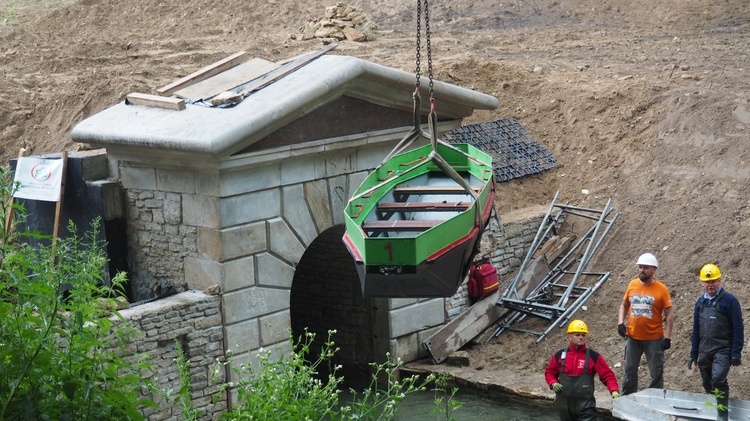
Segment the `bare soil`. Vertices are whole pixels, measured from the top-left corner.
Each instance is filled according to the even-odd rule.
[[[598,1],[564,0],[458,0],[429,3],[435,78],[497,96],[500,109],[475,113],[468,124],[514,116],[550,150],[562,165],[553,170],[498,186],[498,207],[502,215],[534,205],[547,205],[558,190],[562,199],[581,206],[601,207],[611,197],[620,217],[591,270],[610,271],[613,275],[580,315],[590,328],[589,343],[615,367],[622,358],[624,343],[616,333],[617,309],[627,282],[635,276],[635,258],[644,251],[655,252],[661,261],[657,276],[671,288],[677,317],[665,373],[667,388],[701,392],[698,371],[687,371],[693,303],[702,290],[696,274],[703,263],[716,262],[724,272],[724,286],[739,298],[746,316],[750,313],[750,238],[750,165],[750,2],[739,0],[602,0]],[[80,0],[62,3],[0,1],[0,157],[5,162],[25,146],[34,154],[76,149],[68,134],[77,122],[124,99],[130,92],[148,92],[241,50],[269,60],[279,60],[322,47],[320,40],[302,40],[300,30],[309,16],[320,16],[335,2],[318,0],[214,1]],[[546,392],[541,373],[551,353],[566,344],[562,331],[535,345],[535,335],[509,332],[487,345],[469,348],[471,364],[464,374]],[[333,54],[348,54],[407,71],[414,70],[415,7],[410,1],[372,0],[349,4],[361,10],[377,25],[367,42],[342,41]],[[750,400],[750,360],[744,352],[745,364],[730,370],[731,395]]]

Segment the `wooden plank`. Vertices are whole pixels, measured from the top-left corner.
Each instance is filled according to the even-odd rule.
[[[5,231],[5,238],[10,239],[13,226],[13,217],[14,215],[13,210],[13,206],[15,197],[12,194],[7,205],[5,225],[4,229]],[[19,148],[18,158],[26,157],[28,152],[26,148]]]
[[[512,298],[518,298],[525,299],[542,281],[551,270],[551,268],[543,254],[537,253],[528,264],[525,271],[521,275],[516,285],[517,297],[509,297]]]
[[[454,352],[460,349],[473,338],[492,325],[510,311],[497,305],[501,293],[500,289],[491,295],[477,302],[423,342],[423,346],[430,354],[435,364],[440,364]]]
[[[363,223],[362,227],[364,231],[376,231],[380,232],[387,231],[423,231],[433,227],[442,222],[445,222],[442,220],[384,220],[382,221],[368,221]]]
[[[434,194],[468,194],[464,188],[458,185],[452,185],[442,186],[433,185],[429,186],[402,186],[394,188],[394,194],[410,195],[415,194],[421,195]],[[483,186],[472,186],[472,189],[476,192],[480,192]]]
[[[389,202],[387,203],[380,203],[376,206],[378,211],[389,212],[409,212],[432,211],[462,211],[468,209],[472,204],[472,202]]]
[[[247,55],[245,51],[240,51],[215,63],[204,67],[199,70],[160,88],[156,89],[156,93],[161,96],[168,96],[177,90],[181,89],[198,82],[206,79],[233,67],[247,60]]]
[[[177,97],[196,100],[207,99],[211,98],[223,92],[233,89],[268,73],[280,67],[277,63],[260,58],[253,58],[250,60],[240,64],[214,76],[186,87],[173,93]]]
[[[272,76],[264,79],[252,84],[241,92],[230,95],[222,93],[212,101],[212,105],[219,105],[241,101],[246,96],[253,92],[262,88],[278,80],[291,73],[338,46],[332,43],[324,47],[306,55],[302,58],[279,68]]]
[[[439,364],[449,357],[452,353],[458,350],[510,312],[509,310],[497,305],[501,297],[502,288],[493,294],[477,302],[464,312],[445,325],[433,335],[423,342],[423,347],[430,353],[434,363]],[[549,273],[550,269],[543,255],[537,255],[527,266],[516,286],[517,290],[527,293]]]
[[[60,193],[56,204],[56,208],[53,225],[53,230],[51,252],[52,265],[56,266],[57,262],[56,255],[56,249],[59,233],[61,214],[63,208],[66,184],[66,176],[68,163],[68,151],[62,151],[61,157],[62,163],[61,170],[62,174],[61,179]]]
[[[577,237],[575,234],[569,234],[564,237],[560,238],[554,243],[554,247],[545,248],[544,255],[547,262],[551,264],[564,253],[568,251]]]
[[[125,101],[126,105],[138,105],[154,107],[173,110],[180,111],[186,108],[185,101],[182,99],[167,97],[163,97],[155,95],[139,93],[132,93],[127,95]]]

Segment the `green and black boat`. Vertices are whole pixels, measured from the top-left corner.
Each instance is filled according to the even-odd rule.
[[[495,195],[495,188],[491,156],[468,144],[450,144],[434,140],[431,144],[394,155],[388,158],[366,178],[349,201],[345,210],[346,232],[343,239],[350,253],[354,259],[364,296],[399,297],[448,297],[453,295],[463,281],[477,252],[481,236],[489,221]]]

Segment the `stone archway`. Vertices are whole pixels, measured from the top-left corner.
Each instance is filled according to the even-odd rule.
[[[304,334],[305,329],[315,334],[315,346],[309,357],[316,358],[320,347],[327,337],[329,329],[337,331],[332,338],[339,350],[332,360],[333,364],[342,366],[338,373],[344,376],[347,385],[354,387],[368,385],[370,378],[369,363],[375,361],[372,308],[371,300],[362,297],[354,264],[341,239],[345,230],[343,225],[337,225],[322,232],[309,246],[300,260],[293,279],[290,301],[291,325],[293,336],[297,338]]]

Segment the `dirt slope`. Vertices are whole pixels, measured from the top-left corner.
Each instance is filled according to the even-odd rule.
[[[677,319],[666,371],[666,387],[699,392],[699,374],[685,371],[691,325],[691,306],[701,289],[696,274],[704,262],[716,262],[725,274],[725,286],[739,298],[747,316],[750,312],[750,264],[748,260],[750,152],[750,2],[739,0],[603,0],[596,2],[572,0],[458,1],[429,3],[436,78],[497,96],[500,109],[476,114],[470,123],[514,116],[552,150],[561,165],[553,171],[499,186],[498,206],[503,214],[522,207],[549,203],[556,191],[573,204],[601,207],[610,196],[621,215],[593,269],[614,274],[581,316],[590,324],[590,343],[614,364],[622,358],[623,342],[616,333],[616,310],[627,281],[635,276],[635,258],[644,251],[656,252],[662,265],[656,275],[672,289]],[[74,149],[68,133],[77,122],[121,100],[130,92],[148,92],[242,49],[257,57],[278,60],[321,47],[320,40],[301,41],[301,29],[308,16],[320,16],[335,2],[318,0],[214,1],[79,0],[68,4],[49,3],[35,12],[9,0],[0,0],[0,158],[6,162],[23,145],[36,154]],[[414,67],[415,6],[411,2],[375,0],[351,3],[378,25],[367,43],[343,41],[334,53],[353,55],[411,72]],[[540,374],[550,353],[565,343],[561,333],[535,346],[533,336],[509,333],[487,346],[471,350],[473,364],[487,371],[515,367],[520,374]],[[733,395],[750,400],[750,388],[739,381],[750,374],[750,357],[744,352],[745,365],[731,369],[730,381]]]

